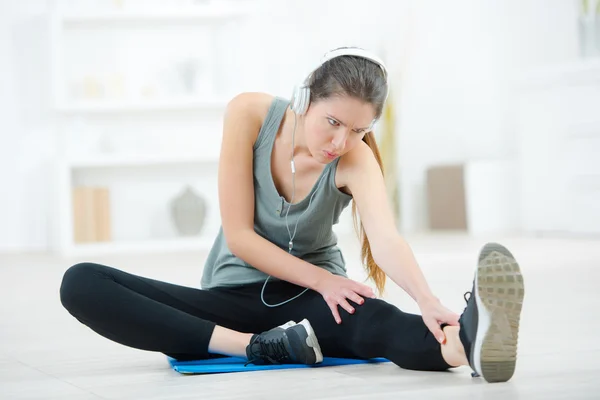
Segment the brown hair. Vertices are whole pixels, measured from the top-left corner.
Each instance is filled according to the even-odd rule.
[[[374,107],[377,120],[381,116],[388,90],[386,79],[379,65],[362,57],[343,55],[327,61],[313,73],[309,83],[311,102],[336,96],[346,96],[355,98],[370,104]],[[358,220],[358,214],[356,205],[353,201],[352,211],[355,230],[362,242],[361,259],[368,273],[368,278],[374,281],[378,291],[382,294],[385,284],[386,276],[383,270],[375,263],[364,228],[361,223],[359,233]],[[383,166],[379,150],[373,132],[368,132],[362,139],[370,147],[383,173]]]

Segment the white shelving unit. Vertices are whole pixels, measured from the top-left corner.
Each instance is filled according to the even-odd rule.
[[[96,170],[134,168],[159,167],[186,165],[193,165],[200,166],[217,162],[217,160],[211,157],[186,156],[178,155],[170,156],[158,155],[152,156],[107,155],[80,159],[64,160],[58,163],[58,175],[57,180],[60,196],[59,202],[60,230],[60,250],[62,254],[70,256],[88,256],[127,253],[146,253],[208,250],[213,241],[215,232],[209,232],[199,237],[183,237],[137,240],[77,244],[73,240],[73,222],[71,189],[73,185],[73,175],[88,170]]]
[[[89,168],[105,168],[161,166],[181,164],[191,164],[214,163],[218,162],[218,157],[208,155],[204,157],[196,155],[183,155],[183,154],[168,156],[170,155],[136,155],[111,154],[107,155],[100,155],[78,159],[74,158],[66,161],[64,167],[70,171],[79,170]]]
[[[129,96],[77,98],[70,93],[69,87],[74,67],[69,64],[69,45],[79,44],[77,35],[93,33],[95,40],[102,40],[104,34],[112,39],[111,44],[118,46],[119,42],[114,40],[114,35],[123,34],[126,44],[134,43],[147,32],[153,38],[164,29],[175,29],[185,26],[191,29],[219,30],[247,14],[242,7],[211,1],[206,4],[169,9],[146,7],[142,9],[102,9],[88,10],[58,8],[51,18],[52,80],[57,136],[59,148],[56,164],[56,211],[53,225],[57,234],[55,243],[57,251],[66,256],[90,256],[120,253],[145,253],[207,250],[214,240],[215,226],[203,228],[202,235],[195,237],[176,236],[170,237],[151,237],[144,231],[139,240],[119,240],[83,244],[75,243],[72,190],[76,183],[76,177],[93,177],[101,174],[104,182],[119,178],[129,171],[159,171],[162,175],[184,170],[212,174],[210,178],[214,179],[218,157],[214,144],[220,138],[214,127],[218,126],[225,106],[231,94],[225,93],[218,87],[199,93],[142,96],[138,94]],[[104,154],[97,152],[79,154],[68,149],[70,142],[66,133],[73,119],[103,124],[101,130],[117,135],[148,119],[150,124],[163,116],[174,119],[173,129],[152,126],[151,132],[156,135],[162,128],[165,142],[179,140],[171,134],[187,128],[191,135],[201,135],[212,142],[206,146],[197,146],[175,152],[161,149],[138,151],[134,148],[124,150],[120,149]],[[220,45],[208,38],[209,46],[197,51],[213,64],[203,66],[209,82],[217,81]],[[198,114],[207,115],[207,126],[196,131],[189,126],[191,118]],[[121,49],[115,62],[122,58],[127,59],[128,54]],[[135,39],[127,39],[127,30],[135,31]],[[75,135],[77,141],[86,142],[84,138]],[[212,203],[210,210],[214,213],[217,205]],[[126,128],[116,128],[122,123]],[[151,67],[153,60],[146,62]],[[207,199],[214,198],[211,192]],[[228,61],[232,55],[226,54]]]
[[[113,101],[99,100],[75,101],[68,103],[58,104],[56,107],[57,111],[67,114],[86,113],[117,113],[163,111],[202,110],[223,110],[227,103],[227,99],[223,99],[205,98],[189,96],[190,97],[177,97],[166,99],[125,100]]]

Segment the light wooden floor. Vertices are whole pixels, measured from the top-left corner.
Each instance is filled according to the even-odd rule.
[[[522,266],[526,285],[517,370],[512,380],[503,384],[488,384],[481,380],[470,378],[470,369],[460,368],[446,373],[428,373],[403,370],[391,364],[196,376],[181,376],[170,369],[164,356],[123,347],[100,337],[70,316],[60,305],[58,291],[62,272],[76,260],[63,260],[47,255],[0,255],[0,398],[5,399],[260,399],[413,399],[600,399],[600,297],[598,289],[600,278],[600,241],[589,240],[496,238],[513,252]],[[470,290],[477,252],[484,241],[454,235],[413,237],[409,240],[432,287],[445,304],[460,313],[464,307],[463,292]],[[204,254],[182,254],[147,257],[120,256],[93,260],[146,276],[192,286],[199,282]],[[405,310],[416,311],[414,303],[400,290],[391,286],[386,298]],[[348,240],[342,242],[352,277],[359,278],[355,242]]]

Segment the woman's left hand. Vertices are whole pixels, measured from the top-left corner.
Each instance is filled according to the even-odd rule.
[[[438,298],[433,297],[420,301],[418,304],[421,311],[422,317],[426,325],[437,340],[441,343],[445,343],[445,335],[440,326],[443,322],[453,326],[459,326],[459,316],[442,305]]]

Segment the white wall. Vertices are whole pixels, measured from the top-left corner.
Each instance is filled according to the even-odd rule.
[[[283,96],[289,96],[295,83],[301,80],[327,50],[344,46],[361,46],[377,52],[385,60],[393,74],[398,72],[405,43],[406,21],[409,2],[405,0],[372,0],[367,8],[362,0],[316,0],[294,1],[256,0],[253,18],[248,20],[247,29],[242,39],[242,49],[249,62],[244,66],[245,84],[244,89],[251,90],[268,91]],[[395,12],[389,12],[392,6]]]
[[[577,57],[575,2],[571,0],[508,0],[500,1],[462,0],[450,1],[412,1],[410,45],[402,88],[402,103],[400,107],[400,138],[399,147],[401,183],[401,227],[406,232],[424,230],[427,224],[425,189],[425,171],[431,165],[495,159],[514,159],[516,155],[514,94],[511,82],[515,75],[532,66],[569,61]]]
[[[47,220],[50,209],[48,202],[50,189],[48,185],[48,163],[54,151],[54,144],[49,129],[49,72],[41,66],[47,65],[48,49],[46,45],[42,16],[46,8],[45,1],[33,1],[15,2],[1,1],[0,7],[0,179],[3,189],[0,198],[0,250],[44,249],[48,240]]]

